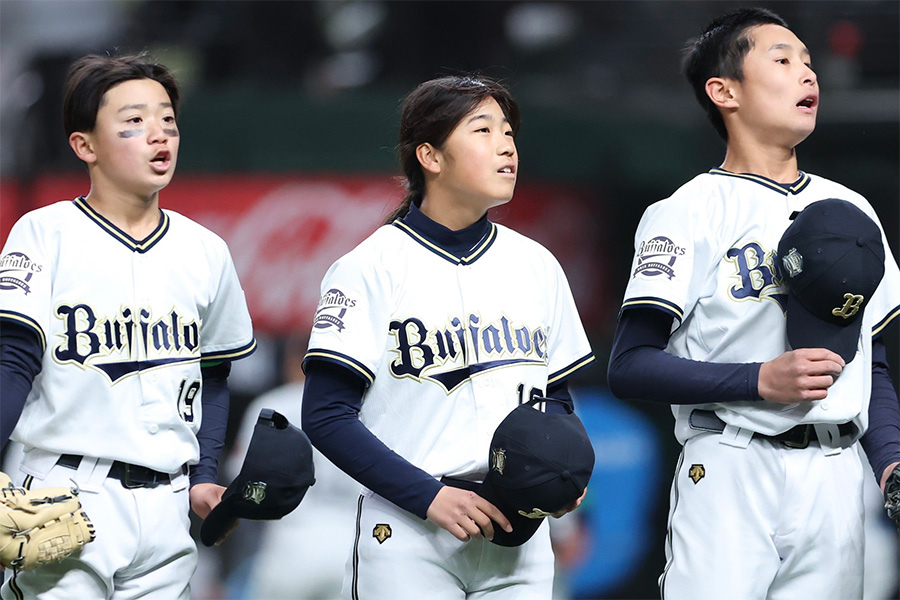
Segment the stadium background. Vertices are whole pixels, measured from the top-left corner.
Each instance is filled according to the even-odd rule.
[[[611,399],[605,387],[605,366],[633,250],[632,233],[645,206],[667,196],[687,179],[722,162],[723,148],[679,73],[680,48],[708,21],[738,3],[701,1],[517,2],[391,2],[375,1],[258,2],[1,0],[0,5],[0,243],[17,217],[28,209],[88,192],[87,175],[66,144],[60,120],[60,92],[65,69],[73,58],[88,52],[147,50],[177,72],[185,96],[179,120],[182,142],[176,178],[161,195],[162,205],[187,214],[222,235],[231,246],[261,344],[254,359],[235,364],[229,445],[248,402],[284,381],[278,366],[290,340],[307,334],[321,278],[330,263],[372,231],[402,196],[394,152],[399,101],[416,83],[440,74],[477,71],[505,80],[521,104],[524,124],[517,140],[522,165],[515,199],[492,216],[549,246],[565,266],[599,363],[574,382],[577,402],[594,440],[598,461],[587,504],[578,519],[588,536],[567,576],[570,595],[583,598],[652,598],[664,560],[662,551],[670,476],[679,452],[668,407]],[[841,182],[867,196],[878,211],[897,257],[900,215],[900,2],[858,0],[854,1],[759,2],[783,15],[810,49],[823,93],[816,132],[799,148],[800,168]],[[204,555],[204,582],[227,582],[242,558],[236,542]],[[226,597],[228,585],[203,584],[194,597]],[[888,331],[894,376],[898,374],[898,326]]]

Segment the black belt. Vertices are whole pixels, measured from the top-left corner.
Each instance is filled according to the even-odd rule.
[[[776,435],[768,435],[754,432],[753,436],[780,442],[788,447],[802,449],[808,447],[811,441],[817,441],[814,424],[802,424]],[[724,431],[726,424],[712,411],[695,409],[690,413],[689,422],[692,429],[701,430],[720,433]],[[859,431],[857,427],[852,421],[838,425],[840,444],[843,448],[850,447]]]
[[[149,488],[155,487],[161,484],[170,483],[170,475],[165,473],[141,466],[114,461],[107,476],[119,480],[125,488],[131,489],[148,487]],[[77,469],[82,461],[82,456],[67,454],[62,454],[56,464],[69,468]],[[185,467],[182,467],[182,472],[185,472]]]
[[[477,492],[480,486],[479,483],[467,480],[445,476],[444,476],[439,480],[446,485],[457,488],[463,489],[469,491],[473,491]]]

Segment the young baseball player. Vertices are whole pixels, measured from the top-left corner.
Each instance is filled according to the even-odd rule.
[[[648,207],[636,231],[634,259],[609,364],[609,383],[616,396],[671,403],[682,453],[672,487],[665,570],[659,580],[663,599],[861,598],[863,577],[863,466],[857,441],[861,438],[882,487],[900,460],[900,410],[888,371],[881,333],[900,314],[900,273],[872,208],[862,196],[832,181],[798,170],[796,147],[814,130],[820,91],[808,50],[780,17],[764,9],[740,9],[715,20],[686,50],[685,75],[728,149],[722,165],[689,181],[669,198]],[[864,305],[854,329],[823,322],[809,331],[792,331],[785,323],[802,321],[805,308],[796,304],[800,292],[787,281],[820,264],[819,252],[831,257],[840,244],[846,256],[862,256],[861,268],[875,293],[848,293],[826,308],[832,321],[850,317]],[[798,242],[810,236],[808,228],[822,223],[840,231],[810,251]],[[828,340],[832,348],[788,344],[811,332]],[[797,226],[778,253],[780,241],[794,218]],[[857,272],[843,272],[844,283],[856,279]],[[841,270],[841,258],[824,272]]]
[[[565,276],[556,259],[539,244],[489,220],[487,210],[510,201],[518,175],[518,156],[514,139],[520,123],[518,106],[504,87],[486,77],[456,76],[426,81],[409,94],[403,103],[398,146],[409,194],[381,228],[331,267],[324,278],[304,367],[307,375],[302,414],[303,428],[322,453],[367,488],[357,503],[355,540],[342,591],[347,598],[463,598],[475,595],[521,599],[551,597],[553,556],[546,524],[520,546],[502,546],[489,540],[513,528],[501,510],[470,489],[487,475],[490,442],[495,428],[513,408],[535,396],[549,395],[571,404],[566,379],[594,360]]]
[[[142,55],[115,57],[89,55],[74,62],[64,84],[64,124],[71,149],[86,163],[92,184],[88,194],[29,212],[13,226],[0,257],[0,388],[0,444],[10,438],[24,445],[23,459],[11,478],[25,487],[77,486],[82,504],[96,528],[96,540],[60,563],[18,573],[3,585],[1,598],[189,598],[189,582],[196,565],[196,547],[189,534],[189,505],[203,518],[220,499],[224,488],[216,484],[216,459],[224,439],[229,399],[227,381],[230,361],[250,354],[255,348],[250,316],[227,246],[218,236],[180,215],[159,207],[159,193],[173,177],[180,141],[177,122],[179,91],[171,72]]]

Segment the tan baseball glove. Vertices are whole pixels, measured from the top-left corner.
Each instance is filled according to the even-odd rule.
[[[59,561],[95,539],[94,527],[82,509],[76,490],[59,487],[30,490],[14,486],[7,474],[0,472],[0,562],[3,566],[21,570],[30,570],[42,565]]]

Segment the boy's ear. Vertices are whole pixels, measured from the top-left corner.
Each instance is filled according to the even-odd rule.
[[[726,78],[713,77],[708,80],[705,85],[706,94],[715,105],[721,108],[737,108],[739,104],[735,87],[736,82],[732,79]]]
[[[440,151],[427,142],[419,145],[416,149],[416,156],[420,164],[425,171],[436,175],[441,172],[441,160]]]
[[[90,134],[82,132],[73,132],[69,137],[69,144],[79,159],[89,164],[93,163],[98,159],[93,148],[93,141]]]

